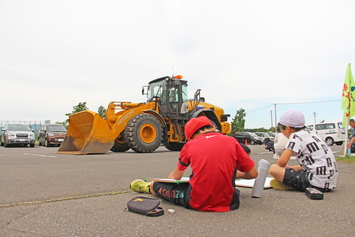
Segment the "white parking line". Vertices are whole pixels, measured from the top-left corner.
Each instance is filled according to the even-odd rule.
[[[55,158],[57,156],[52,156],[37,154],[36,154],[22,153],[25,155],[32,155],[36,156],[45,157]]]

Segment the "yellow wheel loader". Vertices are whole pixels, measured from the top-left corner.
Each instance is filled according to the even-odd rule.
[[[57,153],[86,154],[104,153],[110,150],[116,152],[124,152],[130,149],[140,153],[154,152],[162,143],[168,149],[172,151],[177,151],[181,150],[186,141],[184,130],[186,122],[195,117],[202,116],[208,117],[218,130],[224,134],[229,134],[231,131],[231,125],[227,121],[228,115],[224,114],[223,109],[211,104],[204,102],[204,98],[200,96],[200,88],[195,92],[194,99],[188,100],[187,95],[187,81],[182,80],[181,75],[171,77],[167,76],[156,79],[149,82],[148,86],[143,86],[142,90],[142,94],[147,96],[147,102],[138,103],[124,102],[111,102],[108,106],[106,113],[105,119],[103,119],[97,114],[91,111],[87,110],[73,114],[69,116],[69,127],[65,138]]]

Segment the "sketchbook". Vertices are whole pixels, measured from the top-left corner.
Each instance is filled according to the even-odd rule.
[[[241,187],[253,188],[255,181],[255,179],[237,179],[235,182],[236,186]],[[264,189],[271,188],[270,181],[274,178],[270,177],[266,177],[265,183],[264,185]]]
[[[179,180],[170,179],[164,178],[159,178],[145,179],[144,181],[150,182],[153,181],[163,182],[172,183],[184,183],[189,182],[189,177],[183,177]],[[255,180],[256,179],[238,179],[235,181],[235,185],[239,187],[242,187],[253,188]],[[268,177],[267,177],[265,181],[264,189],[269,188],[271,188],[270,181],[274,178]]]

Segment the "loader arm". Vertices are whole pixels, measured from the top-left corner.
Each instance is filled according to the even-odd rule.
[[[155,102],[147,103],[111,102],[108,107],[106,114],[106,120],[100,117],[97,113],[87,110],[76,113],[69,116],[69,127],[65,138],[58,150],[58,153],[81,154],[90,154],[105,153],[110,150],[113,145],[116,138],[120,138],[121,134],[125,129],[127,122],[134,116],[148,110],[155,108]]]
[[[145,103],[141,103],[119,102],[111,102],[108,107],[108,109],[106,113],[106,117],[107,123],[108,123],[112,133],[115,138],[119,138],[121,133],[125,130],[126,125],[130,119],[134,117],[135,115],[143,113],[146,111],[151,110],[155,110],[156,108],[156,104],[155,102]],[[120,110],[117,112],[115,111]]]

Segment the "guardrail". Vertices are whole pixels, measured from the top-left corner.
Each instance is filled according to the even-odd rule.
[[[11,120],[0,120],[0,129],[2,129],[3,128],[5,124],[12,123],[12,124],[15,123],[26,124],[30,126],[33,129],[36,136],[37,138],[38,132],[42,124],[49,124],[50,122],[50,120],[31,121],[27,121]]]

